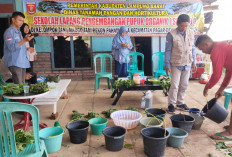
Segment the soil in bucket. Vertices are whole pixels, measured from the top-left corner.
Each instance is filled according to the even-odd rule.
[[[163,157],[164,155],[165,150],[167,142],[167,140],[170,135],[168,131],[166,129],[166,135],[165,133],[165,129],[161,128],[153,127],[149,127],[147,128],[143,128],[141,131],[142,137],[143,135],[144,152],[147,156],[152,157]]]
[[[211,99],[208,103],[209,104],[206,104],[202,110],[202,113],[201,114],[208,118],[217,123],[220,123],[224,121],[228,115],[228,111],[218,102],[216,98]],[[215,116],[216,115],[218,116]]]
[[[140,124],[144,127],[162,127],[163,125],[163,121],[162,120],[151,117],[145,117],[140,120]]]
[[[174,114],[176,115],[172,115],[170,118],[172,122],[173,127],[175,127],[183,129],[189,133],[191,131],[193,124],[195,120],[194,118],[188,115],[180,114]]]
[[[102,135],[102,131],[106,126],[108,122],[109,121],[105,118],[101,118],[99,117],[97,118],[93,118],[89,120],[89,121],[91,128],[92,134],[97,135]]]
[[[119,151],[123,148],[124,138],[126,134],[126,129],[122,127],[118,126],[109,126],[111,127],[107,127],[103,130],[104,138],[105,136],[106,149],[110,151]]]
[[[188,134],[185,130],[178,128],[173,127],[171,128],[167,128],[168,132],[170,133],[170,137],[168,138],[168,142],[167,142],[169,146],[176,148],[181,147],[184,141],[184,138],[188,136]]]
[[[166,111],[162,110],[163,109],[153,108],[149,108],[145,110],[145,111],[147,115],[147,117],[153,117],[153,115],[158,117],[157,118],[161,119],[161,120],[165,117]]]
[[[46,148],[48,153],[53,153],[59,151],[61,147],[63,134],[64,134],[64,130],[62,128],[56,127],[46,127],[48,128],[41,129],[39,132],[39,137],[44,140]]]
[[[87,138],[87,135],[89,126],[89,122],[80,120],[76,120],[76,121],[71,122],[66,125],[67,130],[68,128],[70,139],[70,141],[75,144],[80,144],[85,142]]]

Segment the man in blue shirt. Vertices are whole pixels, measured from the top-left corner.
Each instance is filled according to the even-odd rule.
[[[12,79],[15,84],[24,83],[25,83],[25,79],[26,69],[30,67],[30,65],[29,61],[27,57],[27,51],[25,43],[26,42],[30,41],[33,37],[34,36],[27,35],[23,38],[19,29],[22,25],[25,17],[23,13],[19,12],[14,12],[12,15],[12,23],[10,27],[5,31],[4,36],[4,56],[5,60],[6,68],[8,68],[12,74]]]
[[[171,86],[169,91],[168,100],[168,112],[170,113],[174,113],[175,109],[174,104],[177,104],[177,108],[184,110],[188,110],[189,109],[185,103],[184,102],[184,97],[186,89],[187,89],[191,66],[192,66],[194,73],[196,70],[196,55],[194,45],[194,33],[192,30],[188,29],[188,27],[190,20],[189,16],[185,14],[182,14],[178,17],[177,22],[177,28],[168,33],[166,37],[165,59],[166,71],[167,75],[171,74],[172,75],[171,82]]]

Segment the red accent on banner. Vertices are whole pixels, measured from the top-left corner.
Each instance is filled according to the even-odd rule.
[[[36,7],[35,2],[28,2],[27,5],[27,12],[30,14],[34,14],[36,11]]]

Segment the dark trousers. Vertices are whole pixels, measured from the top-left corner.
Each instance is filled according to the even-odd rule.
[[[25,79],[26,69],[25,68],[21,68],[14,66],[10,66],[9,69],[12,74],[12,78],[13,82],[14,83],[16,84],[25,83]]]
[[[117,61],[115,59],[115,75],[118,75],[118,77],[127,77],[127,63],[123,63],[121,64]]]

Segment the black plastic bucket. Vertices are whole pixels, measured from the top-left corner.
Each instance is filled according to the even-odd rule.
[[[216,98],[211,99],[208,103],[208,105],[206,104],[202,110],[202,113],[201,114],[208,118],[217,123],[220,123],[224,121],[228,115],[228,111],[218,102]]]
[[[164,135],[165,131],[165,129],[161,128],[151,127],[147,127],[149,128],[143,128],[141,131],[142,137],[143,135],[144,152],[147,156],[152,157],[163,157],[165,150],[167,142],[167,140],[170,135],[168,131],[166,129],[166,135]]]
[[[68,129],[70,138],[70,141],[75,144],[80,144],[85,142],[87,138],[88,130],[89,126],[89,122],[80,120],[78,120],[67,124],[66,127]]]
[[[173,127],[175,127],[183,129],[189,133],[191,131],[193,124],[195,120],[192,116],[181,114],[174,114],[176,115],[172,115],[170,118],[172,122]]]
[[[159,116],[156,118],[163,119],[165,117],[166,111],[162,110],[163,109],[153,108],[149,108],[144,111],[147,113],[147,117],[153,117],[153,115],[155,116]],[[150,113],[152,114],[149,114]]]
[[[199,114],[190,113],[189,115],[193,117],[195,120],[192,127],[193,130],[199,130],[201,127],[204,120],[204,117]]]
[[[112,151],[119,151],[123,148],[124,138],[126,134],[126,129],[122,127],[118,126],[109,126],[111,127],[107,127],[102,131],[103,133],[105,138],[106,148],[107,150]]]

